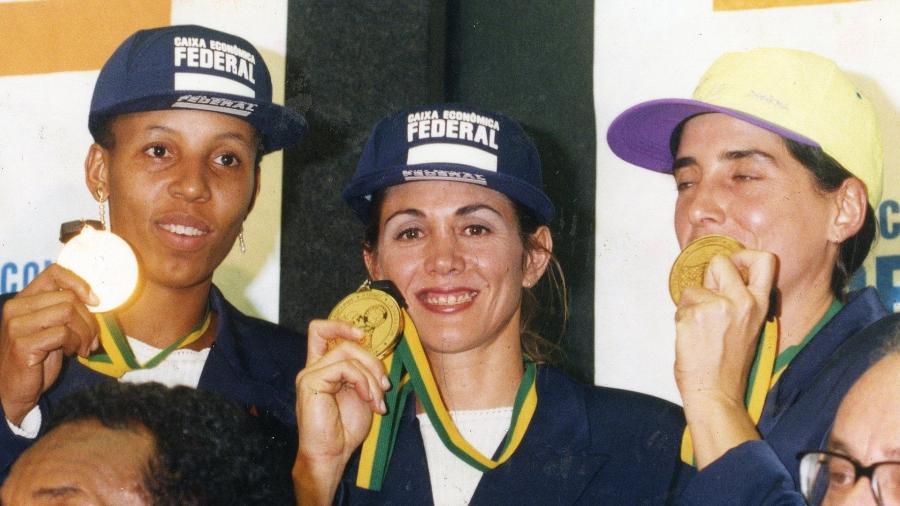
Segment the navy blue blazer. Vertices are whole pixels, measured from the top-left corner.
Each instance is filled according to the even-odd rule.
[[[306,347],[305,337],[284,327],[245,315],[230,304],[216,287],[212,286],[210,292],[211,309],[218,315],[217,333],[201,375],[197,388],[216,392],[245,406],[250,412],[258,417],[265,430],[269,431],[274,451],[288,453],[277,458],[291,459],[296,449],[296,428],[294,379],[305,363]],[[48,420],[55,404],[67,394],[101,382],[116,380],[85,367],[72,357],[68,357],[56,382],[42,397],[39,403],[44,421]],[[14,461],[33,441],[13,434],[5,423],[0,419],[0,478],[4,479]],[[13,295],[0,295],[0,306]]]
[[[825,325],[793,360],[767,397],[763,412],[757,427],[763,440],[743,443],[696,474],[676,503],[688,505],[791,504],[806,505],[799,491],[799,462],[795,456],[802,450],[824,448],[840,402],[848,390],[877,357],[889,337],[900,330],[900,315],[888,315],[873,288],[852,293],[845,307]]]
[[[537,379],[538,407],[521,445],[507,462],[482,476],[470,504],[613,505],[642,505],[665,504],[675,488],[683,467],[678,456],[684,420],[680,407],[666,401],[634,392],[579,384],[555,368],[545,365],[538,368]],[[433,504],[428,468],[414,403],[407,402],[383,487],[379,493],[355,487],[358,454],[348,463],[335,504]]]

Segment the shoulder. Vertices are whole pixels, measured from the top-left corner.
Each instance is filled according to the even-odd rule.
[[[544,388],[538,393],[555,397],[569,397],[568,403],[577,402],[583,404],[586,416],[591,426],[591,433],[595,435],[601,434],[609,441],[609,436],[625,441],[632,441],[635,436],[641,434],[645,439],[654,435],[670,444],[673,438],[679,441],[685,424],[682,408],[666,400],[642,393],[614,388],[582,384],[552,366],[542,366],[539,370],[539,379],[543,376]]]

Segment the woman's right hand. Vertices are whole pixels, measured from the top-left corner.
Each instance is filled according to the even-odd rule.
[[[296,377],[296,407],[299,437],[299,446],[294,468],[294,480],[298,500],[303,504],[330,504],[349,458],[368,434],[372,421],[373,412],[385,414],[384,393],[390,386],[382,362],[358,344],[364,333],[347,323],[333,320],[314,320],[308,326],[307,365]],[[328,350],[328,339],[336,340],[337,344]]]
[[[85,357],[98,346],[99,327],[93,315],[88,310],[85,304],[95,304],[99,302],[87,283],[71,271],[53,263],[42,272],[26,287],[3,306],[0,334],[0,399],[6,419],[18,426],[37,403],[40,397],[57,379],[65,356],[75,354]]]

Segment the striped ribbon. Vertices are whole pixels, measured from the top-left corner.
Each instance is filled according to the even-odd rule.
[[[516,395],[509,429],[500,449],[499,457],[495,460],[483,455],[460,434],[442,399],[417,332],[407,312],[403,308],[404,334],[393,354],[383,359],[392,387],[385,395],[385,403],[388,408],[385,415],[374,414],[371,428],[362,446],[356,484],[362,488],[377,491],[381,489],[396,439],[400,420],[409,391],[414,391],[444,445],[457,457],[482,472],[494,469],[508,460],[519,446],[530,423],[537,406],[536,380],[536,365],[532,362],[526,362],[525,371]]]
[[[778,346],[778,322],[776,317],[766,322],[762,335],[762,339],[755,366],[755,373],[751,375],[745,400],[748,413],[754,425],[758,423],[762,413],[768,391],[772,388],[780,376],[780,370],[778,375],[773,375]],[[694,467],[696,463],[691,434],[688,426],[686,426],[683,435],[680,455],[683,462]]]
[[[79,362],[85,366],[95,371],[108,376],[119,378],[128,371],[154,368],[174,351],[189,345],[199,339],[208,329],[212,320],[212,313],[208,305],[203,317],[191,330],[143,364],[139,363],[132,350],[124,333],[119,326],[113,312],[95,314],[100,330],[100,342],[102,350],[86,358],[78,357]]]

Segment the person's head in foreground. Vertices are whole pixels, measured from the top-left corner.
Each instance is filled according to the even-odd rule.
[[[2,504],[95,504],[176,505],[283,504],[291,499],[289,484],[272,482],[273,473],[268,467],[266,439],[258,432],[252,419],[234,404],[212,393],[183,387],[167,388],[155,383],[135,384],[108,382],[73,394],[60,404],[46,434],[18,458],[2,489]]]
[[[900,505],[900,409],[896,406],[900,395],[900,335],[896,335],[885,356],[863,375],[847,394],[841,404],[829,439],[827,451],[806,452],[802,457],[800,466],[801,488],[810,505],[841,506],[891,506]]]
[[[643,168],[674,175],[678,196],[674,218],[677,237],[681,247],[706,234],[724,234],[735,238],[747,248],[770,251],[778,258],[777,286],[786,305],[798,297],[842,297],[849,277],[864,261],[875,234],[873,207],[880,201],[882,185],[882,150],[879,129],[872,105],[834,63],[813,53],[774,48],[728,53],[717,59],[699,82],[692,99],[665,99],[646,102],[628,109],[613,122],[608,133],[608,144],[619,157]]]

